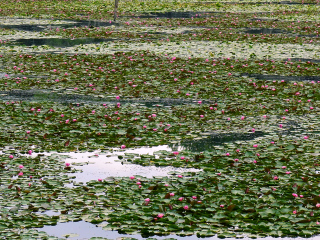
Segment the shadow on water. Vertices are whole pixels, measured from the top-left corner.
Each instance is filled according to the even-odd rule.
[[[177,144],[171,144],[169,145],[172,149],[178,146],[182,148],[182,150],[186,150],[190,151],[197,152],[209,151],[213,149],[213,146],[217,145],[221,145],[228,142],[243,141],[252,140],[258,137],[261,137],[265,135],[265,133],[261,131],[256,131],[253,133],[225,133],[213,134],[206,138],[200,139],[190,140],[186,140],[181,142]]]
[[[13,25],[15,24],[9,25],[1,25],[0,23],[0,28],[11,29],[25,31],[31,31],[40,32],[45,30],[46,29],[59,28],[64,29],[62,28],[82,27],[87,27],[91,28],[96,27],[106,27],[114,25],[119,26],[119,23],[110,22],[94,21],[76,21],[75,23],[59,24],[37,24],[39,25],[31,24],[25,24]]]
[[[223,4],[233,4],[250,5],[260,5],[264,4],[273,5],[314,5],[318,4],[314,2],[310,3],[295,2],[289,1],[281,1],[277,2],[223,2]]]
[[[249,2],[245,2],[240,0],[240,2],[217,2],[221,4],[236,5],[266,5],[264,4],[271,5],[317,5],[317,3],[315,2],[304,3],[300,2],[285,1],[273,2],[253,2],[255,1]],[[216,5],[218,3],[215,1],[208,1],[206,2],[196,2],[199,4],[212,4]]]
[[[148,107],[161,107],[177,105],[198,104],[198,100],[176,99],[165,98],[151,99],[125,99],[117,100],[113,98],[109,98],[97,97],[88,95],[72,94],[67,94],[62,92],[58,92],[47,90],[37,90],[33,89],[31,90],[18,90],[4,91],[0,91],[0,100],[4,100],[23,101],[32,101],[37,102],[44,101],[64,103],[84,104],[93,103],[98,103],[117,104],[118,102],[121,104],[131,104],[135,103],[138,104],[142,104]],[[215,101],[206,100],[202,100],[202,104],[211,103],[215,103]]]
[[[315,59],[301,58],[290,58],[290,61],[303,62],[319,63],[320,63],[320,59]],[[286,59],[285,61],[287,61]]]
[[[106,99],[103,99],[96,97],[85,95],[59,94],[59,93],[43,90],[13,90],[9,91],[0,91],[0,99],[3,100],[25,101],[35,101],[33,102],[42,101],[51,101],[63,103],[80,103],[85,102],[89,103],[94,102],[104,102],[102,101]]]
[[[185,12],[171,11],[173,12],[153,12],[141,13],[141,15],[136,15],[133,17],[138,18],[136,17],[141,18],[196,18],[207,17],[216,14],[221,14],[221,12],[193,12],[189,11]],[[131,17],[129,16],[124,16],[127,17]]]
[[[264,28],[260,28],[258,29],[248,29],[244,31],[244,33],[251,34],[283,34],[287,34],[292,36],[301,37],[315,38],[319,37],[319,35],[313,34],[309,34],[303,35],[299,34],[297,35],[281,29]]]
[[[70,39],[52,38],[45,38],[41,39],[18,39],[12,42],[14,45],[35,46],[39,46],[46,45],[54,47],[71,47],[76,45],[85,44],[95,44],[99,43],[104,42],[114,41],[116,39],[107,39],[89,38],[73,39],[75,40]]]
[[[242,73],[241,76],[246,76],[252,78],[254,78],[260,80],[276,80],[293,81],[320,81],[320,76],[289,76],[273,75],[255,74]]]
[[[275,34],[286,33],[288,32],[280,29],[261,28],[257,29],[249,29],[243,32],[250,34]]]

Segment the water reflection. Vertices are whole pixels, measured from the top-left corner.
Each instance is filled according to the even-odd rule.
[[[122,239],[124,238],[142,240],[148,238],[138,234],[129,235],[127,234],[121,234],[116,231],[103,230],[103,226],[108,224],[106,223],[96,225],[83,221],[73,222],[59,223],[54,226],[45,226],[42,228],[36,228],[35,230],[39,231],[44,231],[50,236],[61,238],[68,237],[66,238],[71,240],[80,239],[88,239],[96,237],[97,238],[118,239]],[[160,240],[165,239],[188,240],[194,240],[199,239],[196,235],[188,236],[183,237],[171,234],[173,235],[161,236],[152,236],[152,239],[156,239]],[[286,237],[280,239],[291,240],[302,240],[305,238],[297,237],[292,238]],[[263,238],[254,238],[257,240],[274,240],[279,238],[269,237]],[[215,236],[210,237],[200,238],[207,240],[215,240],[222,239]],[[314,240],[318,239],[318,237],[311,237],[310,240]],[[247,240],[251,239],[244,236],[241,239]],[[227,238],[230,240],[240,239],[239,238]]]
[[[46,211],[45,211],[40,214],[42,214],[50,216],[59,216],[60,214],[61,213],[56,211],[50,210]]]
[[[143,147],[134,149],[120,150],[116,150],[102,153],[97,151],[95,152],[86,152],[60,153],[63,155],[69,155],[65,160],[66,163],[71,163],[72,167],[83,172],[70,173],[69,176],[74,176],[76,182],[81,182],[85,183],[92,180],[102,179],[110,177],[129,177],[133,175],[137,175],[149,178],[156,176],[168,176],[170,172],[199,172],[199,169],[187,168],[176,168],[171,166],[165,167],[147,166],[143,166],[119,161],[119,156],[123,156],[126,154],[132,154],[132,156],[136,155],[137,157],[141,154],[145,154],[154,155],[155,152],[163,150],[170,152],[174,151],[167,144],[162,146],[150,147]]]
[[[66,237],[69,239],[89,239],[95,237],[111,239],[127,238],[134,239],[147,239],[137,234],[131,235],[125,234],[121,234],[116,231],[110,231],[105,230],[104,231],[102,227],[83,221],[73,222],[59,223],[55,226],[45,226],[42,228],[37,228],[36,230],[45,232],[49,235],[61,238]],[[180,237],[176,235],[170,235],[168,236],[153,236],[152,239],[166,239],[171,238],[179,240],[188,240],[199,239],[195,236]],[[203,238],[209,240],[219,239],[216,237],[211,237],[209,238]]]
[[[0,79],[3,78],[7,78],[12,76],[4,72],[0,72]]]

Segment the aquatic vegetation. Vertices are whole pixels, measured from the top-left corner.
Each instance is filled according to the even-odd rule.
[[[131,234],[140,234],[144,237],[159,235],[238,237],[294,236],[309,237],[319,233],[320,206],[319,175],[319,105],[320,101],[319,20],[319,5],[317,1],[273,2],[258,2],[158,1],[120,1],[118,24],[113,23],[113,1],[0,1],[0,14],[4,20],[0,30],[0,120],[0,186],[2,193],[0,197],[0,237],[13,239],[46,238],[47,234],[34,228],[71,221],[97,224],[105,230]],[[105,176],[94,162],[99,156],[95,151],[112,158],[119,165],[155,169],[166,167],[172,172],[147,177],[136,174]],[[62,153],[88,154],[92,153],[91,162],[73,161]],[[77,181],[87,164],[98,172],[86,182]],[[150,152],[137,152],[142,146],[168,146],[168,148]]]

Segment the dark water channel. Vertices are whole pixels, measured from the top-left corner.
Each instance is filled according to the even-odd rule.
[[[258,137],[261,137],[266,135],[264,132],[260,131],[256,131],[253,133],[254,132],[248,133],[219,133],[213,134],[205,138],[201,139],[197,139],[181,141],[179,144],[169,144],[170,147],[175,148],[180,147],[184,150],[192,151],[194,152],[198,152],[209,151],[213,149],[215,145],[221,145],[225,143],[239,141],[245,141],[252,140]]]
[[[320,81],[320,76],[289,76],[273,75],[255,74],[242,73],[241,76],[245,76],[261,80],[276,80],[293,81]]]
[[[239,0],[241,1],[239,2],[221,2],[221,4],[225,4],[244,5],[277,5],[317,5],[317,3],[315,2],[301,3],[303,2],[284,1],[280,1],[276,2],[275,1],[265,2],[247,2]],[[216,2],[211,2],[214,3]],[[209,1],[208,3],[210,3]]]
[[[252,34],[277,34],[286,33],[288,32],[280,29],[264,28],[260,28],[258,29],[249,29],[244,31],[245,33]]]
[[[128,18],[128,17],[141,18],[201,18],[211,16],[216,16],[222,13],[222,12],[213,11],[205,12],[197,12],[189,11],[183,12],[175,11],[172,11],[168,12],[143,12],[139,14],[132,16],[122,16]]]
[[[244,31],[244,33],[251,34],[271,34],[286,34],[291,36],[300,37],[316,38],[319,37],[319,34],[305,34],[307,35],[300,34],[296,34],[292,32],[286,31],[281,29],[263,28],[260,28],[256,29],[248,29]]]
[[[301,58],[290,58],[290,61],[303,62],[309,62],[316,63],[320,63],[320,59],[315,59]],[[286,59],[285,61],[287,61]]]
[[[38,39],[35,38],[31,39],[18,39],[11,42],[11,44],[17,45],[28,46],[38,46],[47,45],[53,47],[58,47],[62,48],[67,47],[72,47],[77,45],[86,44],[95,44],[105,42],[111,42],[117,40],[115,39],[109,38],[105,39],[95,38],[83,38],[71,39],[51,38],[44,38]]]
[[[15,30],[28,31],[42,32],[46,29],[59,28],[63,29],[64,28],[83,27],[87,27],[91,28],[96,27],[105,27],[114,25],[119,26],[119,23],[112,22],[94,21],[76,21],[75,23],[59,24],[37,24],[39,25],[31,24],[22,24],[16,25],[14,24],[10,25],[6,25],[0,24],[0,28],[13,29]]]
[[[117,104],[118,102],[121,104],[131,103],[142,104],[148,107],[161,107],[177,105],[194,104],[198,104],[199,100],[177,99],[166,98],[146,99],[123,99],[117,100],[115,99],[98,97],[87,95],[71,94],[67,94],[62,92],[58,92],[50,90],[37,90],[34,89],[30,90],[18,90],[4,91],[0,91],[0,100],[9,101],[36,101],[34,102],[46,101],[64,103],[85,104],[94,103],[98,103]],[[201,100],[203,104],[214,103],[217,101],[211,100]]]

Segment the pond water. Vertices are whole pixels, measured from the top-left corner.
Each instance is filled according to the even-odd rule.
[[[4,72],[0,72],[0,78],[3,78],[10,77],[12,76]]]
[[[30,46],[39,46],[46,45],[54,47],[59,47],[63,48],[68,47],[72,47],[77,45],[86,44],[96,44],[104,42],[108,42],[115,41],[115,39],[107,38],[108,39],[90,38],[82,38],[72,39],[52,38],[42,38],[40,39],[35,38],[31,39],[18,39],[14,41],[11,42],[12,44]]]
[[[144,147],[133,149],[119,150],[115,149],[109,152],[87,152],[59,153],[59,154],[68,156],[65,160],[66,163],[71,163],[72,168],[82,171],[75,173],[70,173],[69,176],[75,177],[75,182],[81,182],[85,183],[92,180],[96,180],[111,177],[128,177],[135,175],[151,178],[154,176],[168,176],[172,172],[176,173],[189,172],[198,172],[202,170],[191,168],[177,168],[169,166],[168,167],[142,166],[121,161],[120,161],[118,156],[123,156],[126,154],[147,154],[152,155],[156,152],[162,150],[172,152],[173,150],[167,145],[151,147]],[[50,155],[50,153],[46,153],[46,155]]]
[[[72,23],[68,23],[52,24],[53,23],[44,24],[38,23],[40,24],[0,24],[0,28],[12,29],[26,31],[31,31],[40,32],[46,30],[44,29],[58,28],[62,28],[83,27],[105,27],[113,25],[119,25],[118,23],[110,22],[111,21],[106,22],[100,21],[83,21],[79,20],[81,21],[76,21]]]
[[[245,33],[252,34],[275,34],[286,33],[288,32],[280,29],[261,28],[258,29],[249,29],[245,31]]]
[[[320,59],[316,59],[302,58],[291,58],[290,61],[305,62],[309,62],[307,61],[314,63],[320,63]]]
[[[107,152],[95,151],[97,152],[87,152],[61,153],[69,156],[65,159],[65,163],[71,163],[71,168],[74,168],[82,172],[70,173],[76,183],[80,182],[85,183],[92,180],[102,179],[110,177],[128,177],[133,175],[137,175],[150,178],[154,176],[167,176],[174,172],[197,172],[202,170],[189,168],[160,167],[150,166],[142,166],[122,161],[119,157],[128,154],[148,154],[157,157],[156,151],[166,151],[170,152],[175,151],[187,150],[195,152],[210,150],[213,145],[219,145],[227,142],[252,140],[265,135],[261,130],[254,133],[236,133],[214,134],[202,139],[186,140],[179,143],[154,147],[144,147],[133,149],[111,149]],[[177,104],[197,104],[197,101],[177,99],[165,99],[147,100],[133,99],[117,101],[110,101],[92,96],[82,96],[74,94],[63,94],[53,93],[49,91],[25,90],[15,90],[17,91],[0,92],[0,99],[12,99],[32,101],[42,101],[47,100],[61,102],[83,103],[108,101],[108,104],[123,103],[139,103],[154,107],[161,104],[161,107]],[[88,239],[94,237],[102,237],[112,239],[123,238],[146,239],[141,234],[131,235],[121,234],[116,231],[103,230],[103,224],[96,225],[83,221],[73,222],[59,223],[55,226],[46,226],[42,228],[37,228],[38,231],[45,231],[47,234],[58,237],[66,237],[69,239]],[[82,44],[97,43],[108,41],[112,41],[115,39],[63,39],[51,38],[49,39],[19,39],[15,41],[16,44],[29,46],[36,45],[47,45],[57,47],[68,47]],[[86,21],[78,21],[80,22],[69,24],[58,24],[36,25],[32,24],[16,25],[0,25],[3,27],[27,31],[42,31],[47,28],[61,27],[61,28],[85,26],[92,27],[109,26],[115,24],[110,22]],[[205,13],[197,12],[167,12],[165,13],[153,13],[141,15],[140,18],[193,18],[205,17],[216,12]],[[244,74],[244,76],[267,80],[303,81],[307,80],[312,81],[320,81],[320,76],[285,76],[254,74]],[[247,33],[256,34],[276,34],[286,32],[279,29],[264,29],[252,29],[247,31]],[[200,239],[195,236],[180,237],[175,235],[159,236],[153,237],[155,239],[166,239],[170,238],[183,240],[188,239]],[[50,210],[41,213],[50,216],[57,216],[61,213]],[[281,2],[274,4],[300,4],[302,3]],[[257,238],[255,239],[274,240],[275,238],[269,237],[267,238]],[[6,77],[6,73],[0,73],[0,78]],[[203,239],[220,239],[216,236]],[[284,239],[293,239],[297,240],[302,238],[281,238]],[[72,188],[73,183],[65,185]],[[203,103],[214,102],[204,100]],[[319,239],[318,237],[308,239]],[[159,32],[155,34],[163,34]]]
[[[220,13],[222,12],[194,12],[190,11],[186,12],[172,11],[170,12],[155,12],[141,13],[141,15],[136,15],[133,17],[146,18],[197,18],[210,16],[214,14]]]
[[[105,98],[92,96],[88,95],[72,94],[67,94],[65,90],[40,90],[33,89],[29,90],[18,90],[4,91],[0,91],[0,100],[7,100],[22,101],[20,100],[29,101],[52,101],[64,103],[72,103],[76,104],[89,103],[98,103],[117,104],[118,102],[122,104],[129,103],[143,104],[148,107],[167,106],[187,104],[197,104],[200,99],[196,100],[165,98],[152,99],[148,100],[144,99],[125,99],[115,100],[114,96],[110,97],[106,96]],[[216,103],[212,100],[201,100],[203,104],[207,104]],[[30,78],[33,76],[27,76]],[[47,76],[43,76],[44,78]]]
[[[183,237],[175,235],[161,236],[143,237],[142,235],[136,234],[131,235],[118,233],[117,231],[103,230],[102,226],[108,224],[106,223],[96,225],[83,221],[73,222],[59,223],[54,226],[45,226],[42,228],[36,228],[36,230],[45,232],[49,235],[61,238],[66,237],[71,240],[88,239],[96,237],[111,239],[127,238],[140,240],[145,239],[160,239],[158,240],[166,239],[189,240],[193,240],[200,239],[196,236],[185,236]],[[200,238],[206,240],[215,240],[222,239],[217,236],[212,237]],[[264,238],[254,238],[257,240],[274,240],[279,238],[269,237]],[[281,238],[287,240],[300,240],[305,239],[300,237],[296,238],[290,238]],[[311,237],[310,240],[315,240],[320,239],[317,237]],[[242,238],[240,239],[247,240],[252,238]],[[228,238],[226,239],[233,240],[237,238]]]
[[[209,136],[206,138],[189,140],[180,142],[179,144],[171,144],[169,145],[173,148],[180,146],[183,150],[190,150],[188,151],[198,152],[207,151],[212,149],[214,145],[221,145],[228,142],[253,140],[258,137],[261,137],[265,135],[265,133],[261,131],[255,131],[254,133],[250,132],[251,133],[225,133],[213,134]]]
[[[249,77],[258,79],[263,80],[277,80],[294,81],[320,81],[320,76],[289,76],[273,75],[255,74],[250,74],[244,73],[240,75],[243,76],[247,76]]]

